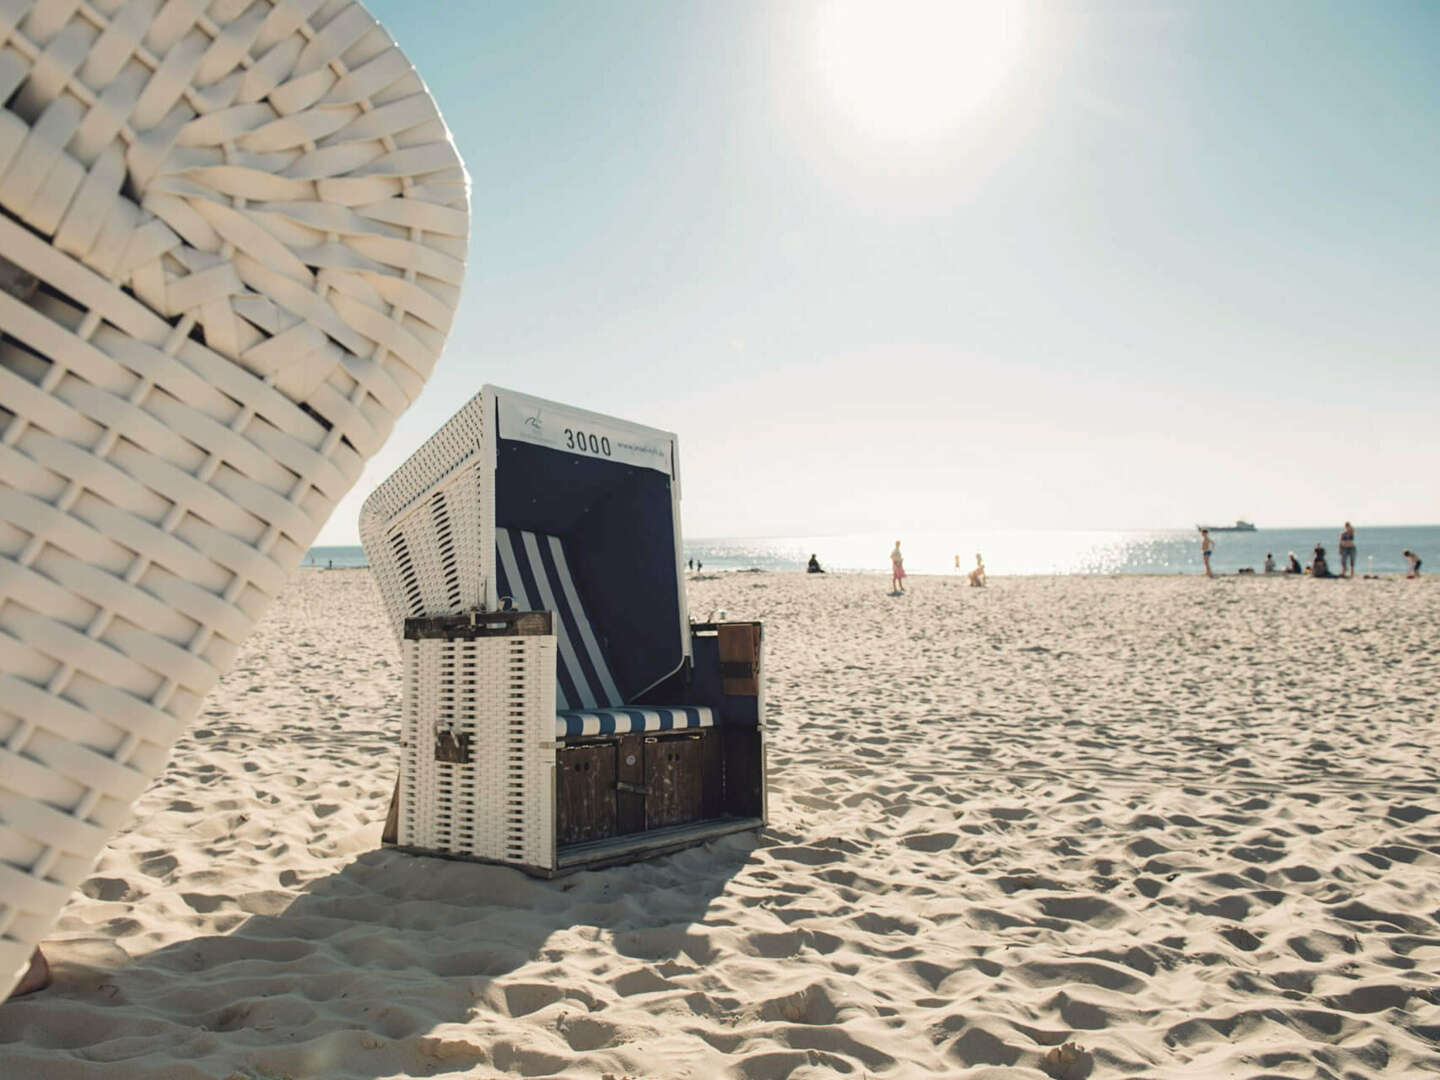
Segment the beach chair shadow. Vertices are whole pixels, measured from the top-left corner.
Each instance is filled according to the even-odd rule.
[[[566,1026],[559,1013],[578,1021],[602,1011],[607,1001],[642,993],[662,993],[667,981],[654,971],[701,970],[715,952],[705,926],[708,908],[747,861],[758,841],[752,834],[738,834],[659,860],[544,880],[504,866],[418,857],[393,850],[367,851],[336,873],[313,880],[279,911],[251,915],[232,930],[175,943],[126,962],[122,949],[107,941],[49,943],[56,980],[47,992],[0,1007],[0,1049],[19,1040],[35,1048],[37,1024],[54,1024],[57,1034],[43,1053],[53,1065],[56,1050],[76,1054],[76,1064],[119,1055],[143,1065],[145,1056],[206,1075],[346,1076],[429,1075],[439,1057],[533,1075],[563,1069],[603,1021],[586,1018],[568,1047],[516,1042],[516,1018],[527,1017],[525,1032]],[[595,963],[565,964],[579,950],[594,949]],[[254,907],[267,903],[262,894],[233,898]]]

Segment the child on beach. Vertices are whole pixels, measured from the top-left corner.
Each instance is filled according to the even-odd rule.
[[[904,569],[900,541],[897,539],[890,555],[892,566],[892,593],[901,594],[905,592],[903,581],[906,575]]]
[[[980,553],[976,553],[976,567],[969,574],[969,583],[971,587],[984,587],[986,583],[986,573]]]
[[[1214,546],[1214,540],[1210,537],[1207,529],[1200,528],[1201,536],[1202,558],[1204,566],[1205,575],[1208,579],[1214,577],[1211,566],[1211,557]]]
[[[1409,549],[1405,549],[1402,553],[1409,564],[1410,569],[1407,578],[1419,578],[1420,572],[1422,561],[1419,556]]]

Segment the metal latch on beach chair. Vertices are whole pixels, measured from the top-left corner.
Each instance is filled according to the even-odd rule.
[[[472,760],[471,755],[471,735],[467,733],[458,733],[446,728],[437,730],[434,755],[437,762],[457,764],[470,764]]]

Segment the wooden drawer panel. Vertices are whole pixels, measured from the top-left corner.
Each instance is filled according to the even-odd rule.
[[[645,744],[645,771],[648,793],[645,803],[646,829],[695,822],[701,818],[703,809],[703,771],[704,759],[702,737],[698,735],[682,735],[668,738],[647,738]]]
[[[558,753],[556,840],[559,845],[612,837],[617,834],[616,767],[617,746],[612,744],[563,749]]]

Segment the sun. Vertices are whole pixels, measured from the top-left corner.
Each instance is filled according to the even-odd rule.
[[[1016,66],[1024,31],[1019,4],[1008,0],[835,0],[815,6],[811,42],[814,80],[843,121],[865,135],[887,141],[924,142],[939,140],[972,124],[989,112]]]

